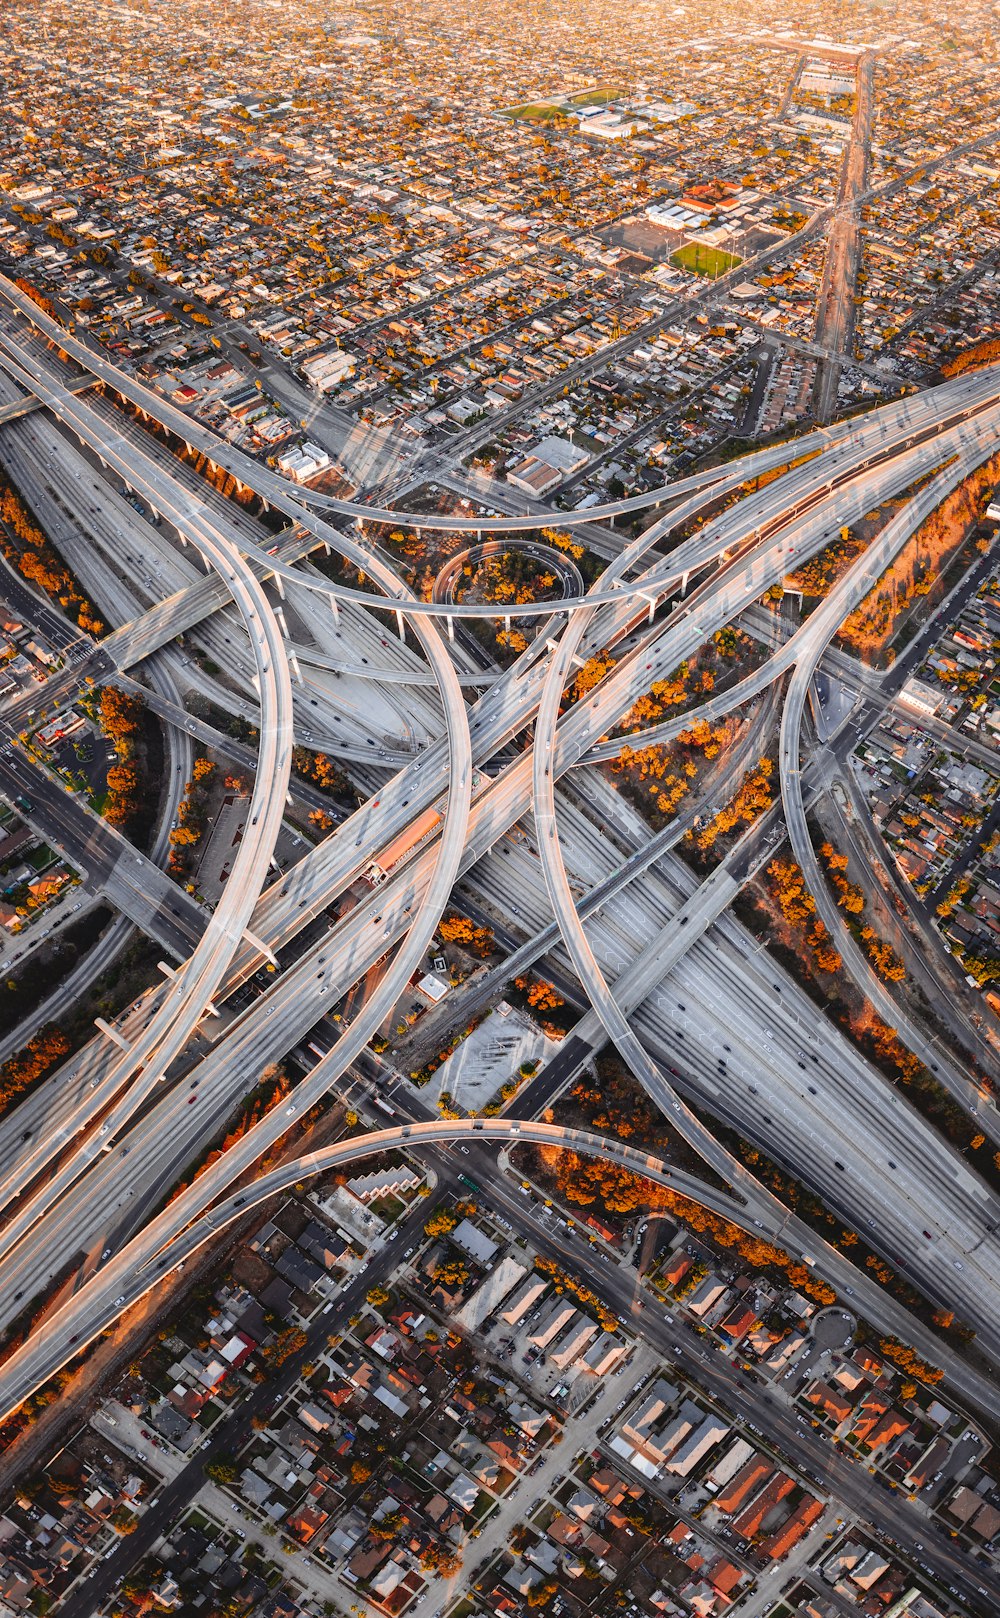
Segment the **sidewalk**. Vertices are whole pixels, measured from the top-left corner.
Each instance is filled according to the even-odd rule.
[[[542,1463],[530,1477],[527,1470],[523,1470],[485,1523],[479,1540],[466,1540],[464,1565],[459,1574],[446,1579],[438,1575],[429,1582],[420,1598],[408,1611],[407,1618],[430,1618],[457,1594],[457,1585],[468,1587],[471,1580],[470,1557],[475,1554],[477,1571],[502,1552],[509,1549],[513,1528],[542,1504],[554,1487],[573,1466],[577,1455],[594,1447],[600,1427],[615,1414],[621,1391],[611,1379],[607,1379],[586,1411],[571,1418],[572,1443],[552,1442],[542,1452]],[[639,1344],[634,1368],[636,1380],[645,1376],[660,1361],[651,1349]],[[522,1498],[526,1482],[530,1499]],[[648,1365],[641,1363],[643,1355],[650,1361]]]
[[[261,1523],[238,1508],[221,1487],[207,1480],[186,1508],[199,1510],[224,1531],[235,1535],[242,1541],[255,1543],[270,1560],[281,1552],[283,1569],[288,1569],[304,1591],[323,1602],[329,1602],[339,1586],[336,1576],[319,1569],[301,1548],[278,1532],[268,1534]],[[111,1442],[138,1460],[163,1481],[169,1481],[187,1466],[191,1458],[160,1439],[163,1448],[155,1447],[150,1439],[144,1437],[141,1420],[118,1403],[111,1403],[92,1417],[91,1425]],[[110,1414],[116,1425],[107,1419]]]

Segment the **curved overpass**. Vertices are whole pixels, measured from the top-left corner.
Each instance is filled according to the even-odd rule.
[[[623,595],[627,598],[632,594],[642,594],[644,589],[651,588],[651,583],[647,579],[634,586],[630,584],[618,591],[587,598],[578,603],[564,605],[561,610],[587,616],[597,607],[616,600],[620,606]],[[422,611],[428,604],[414,603],[397,593],[400,589],[399,581],[390,573],[387,587],[390,593],[387,599],[381,603],[378,599],[365,594],[360,596],[366,606],[380,605],[384,607],[402,611],[406,615],[413,614],[416,620],[420,616]],[[374,575],[373,558],[364,547],[358,546],[329,529],[325,524],[318,524],[315,530],[322,538],[330,537],[330,542],[335,544],[344,554],[353,554],[361,557],[366,571]],[[922,407],[919,413],[914,405],[911,412],[903,416],[904,425],[902,429],[896,428],[897,432],[914,431],[911,420],[919,414],[921,419],[926,419],[931,422],[931,430],[937,433],[939,429],[934,423],[937,413],[943,408],[952,408],[949,404],[943,403],[939,397],[929,401]],[[873,424],[869,424],[868,428],[854,431],[859,447],[844,452],[849,463],[863,454],[863,446],[869,442],[864,433],[867,431],[876,447],[878,431],[885,435],[884,421],[889,417],[881,417],[881,424],[878,420]],[[696,553],[701,555],[703,560],[713,554],[712,545],[718,546],[718,534],[725,530],[726,524],[720,524],[717,531],[701,543],[700,550],[693,546],[688,554],[693,557]],[[288,497],[286,485],[279,479],[275,479],[275,483],[282,486],[280,502],[269,494],[264,498],[272,498],[272,503],[281,504],[281,508],[288,513],[290,507],[295,508],[295,500]],[[722,615],[722,622],[735,611],[733,599],[721,599],[713,604],[713,610]],[[234,475],[240,476],[242,481],[251,482],[254,487],[259,487],[259,483],[262,479],[262,470],[253,463],[247,463],[253,476],[247,478],[238,468]],[[766,585],[765,570],[746,579],[746,589],[755,593]],[[689,618],[687,626],[693,634],[701,630],[707,632],[706,628],[714,627],[712,620],[713,615],[711,611],[696,624]],[[187,418],[182,416],[182,426],[172,429],[182,432],[184,436],[191,438],[196,425]],[[797,487],[808,484],[816,479],[816,468],[806,477],[795,474]],[[960,397],[972,401],[979,397],[974,388],[964,388]],[[667,578],[675,580],[679,576],[677,558],[672,559],[673,572],[668,571]],[[54,341],[59,341],[64,347],[69,346],[65,341],[65,333],[57,326]],[[161,400],[154,394],[151,398],[157,408],[153,412],[162,420]],[[301,574],[289,570],[288,576],[300,584],[305,583]],[[962,406],[962,412],[976,408],[985,408],[981,400],[978,405],[971,403]],[[538,527],[538,520],[533,518],[530,522],[526,520],[519,525],[523,528],[530,526]],[[822,542],[822,535],[818,539],[814,530],[808,544],[817,545]],[[455,834],[455,827],[446,827],[447,841],[450,843]],[[261,556],[262,563],[273,571],[273,559]],[[112,381],[111,385],[128,397],[120,381]],[[495,607],[491,606],[485,609],[485,615],[494,617],[498,615]],[[473,520],[467,520],[469,526],[473,528],[485,526],[482,521]],[[208,452],[224,466],[228,463],[215,453],[213,447]],[[542,611],[552,614],[552,603],[545,603],[540,605]],[[336,587],[324,586],[326,593],[331,595],[338,594]],[[826,482],[829,473],[822,472],[818,480],[820,485]],[[373,514],[371,508],[364,507],[361,512],[365,516],[371,518]],[[258,553],[255,547],[246,546],[247,553],[257,557]],[[735,481],[741,481],[748,475],[744,467]],[[675,493],[681,492],[681,485],[675,485],[670,491],[671,496]],[[987,394],[987,383],[979,384],[980,393]],[[410,932],[410,942],[418,931],[415,923]],[[586,512],[586,520],[594,521],[594,512]],[[573,713],[568,716],[571,722],[569,728],[570,732],[574,730]],[[304,521],[301,515],[301,508],[297,508],[295,513],[299,521]],[[397,521],[399,513],[391,513],[388,520]],[[908,457],[904,454],[899,457],[900,463],[905,465]],[[663,526],[670,526],[673,519],[663,519]],[[645,544],[652,542],[648,535],[642,537]],[[341,1050],[338,1060],[342,1067],[344,1058]],[[995,378],[989,381],[989,388],[995,388]],[[826,493],[830,494],[832,483],[827,483]],[[329,1083],[332,1076],[332,1064],[330,1073],[325,1076]],[[258,1142],[254,1155],[263,1148]],[[678,622],[685,616],[686,609],[679,615]],[[426,526],[426,517],[420,521],[420,526]],[[662,586],[662,575],[655,581]],[[191,1216],[196,1216],[200,1209],[194,1209]],[[450,711],[450,703],[446,703],[446,714]],[[730,522],[730,532],[737,524]],[[753,538],[758,540],[761,536],[755,532]],[[741,592],[738,588],[733,594],[738,596]],[[950,392],[946,399],[951,400],[953,396]],[[581,715],[577,714],[575,719],[579,722]],[[33,321],[38,311],[34,311],[32,317]],[[717,587],[722,581],[713,581]],[[796,547],[789,545],[786,549],[790,550]],[[830,443],[828,436],[823,442]],[[362,1032],[361,1038],[363,1043],[365,1037]],[[540,740],[544,741],[544,732]],[[753,501],[750,506],[755,509]],[[823,493],[821,488],[816,492]],[[213,441],[216,447],[218,441]],[[692,560],[688,565],[694,565]],[[551,834],[554,838],[554,829]],[[757,508],[761,505],[758,501]]]
[[[525,555],[556,574],[562,586],[562,596],[547,603],[553,611],[565,601],[584,595],[584,581],[579,569],[573,560],[554,546],[527,540],[519,545],[516,554]],[[473,567],[492,557],[503,557],[510,549],[509,544],[501,540],[490,539],[464,549],[449,557],[437,573],[432,588],[433,599],[444,604],[454,604],[454,591],[458,575],[466,563]],[[496,603],[496,616],[518,616],[521,605],[517,603]]]
[[[120,395],[185,442],[197,447],[238,481],[376,577],[373,553],[313,516],[301,490],[222,440],[154,392],[127,375],[41,310],[6,277],[0,275],[0,294],[47,339],[63,349]],[[949,410],[957,420],[992,400],[1000,386],[1000,367],[991,367],[870,413],[861,424],[848,422],[835,429],[819,429],[794,442],[795,459],[826,449],[837,455],[848,441],[876,452],[899,448],[924,432],[936,435],[950,422]],[[492,604],[465,604],[459,607],[413,599],[391,572],[385,599],[308,576],[247,542],[242,550],[271,572],[311,590],[374,609],[400,611],[413,620],[423,616],[497,617]],[[565,527],[619,516],[712,485],[716,494],[788,461],[789,445],[763,450],[740,464],[739,473],[720,467],[630,499],[582,512],[552,514]],[[400,512],[312,494],[310,503],[335,514],[407,528],[473,532],[523,532],[537,529],[544,519],[538,514],[524,518],[465,518]],[[522,616],[551,614],[552,603],[524,603],[519,610]],[[663,579],[663,589],[678,581],[685,569],[672,569]],[[0,345],[17,351],[18,345],[9,333],[0,332]],[[585,598],[560,604],[566,613],[581,608]],[[599,591],[590,605],[606,604],[614,597]],[[30,380],[24,385],[37,392]]]
[[[534,1121],[515,1121],[499,1118],[442,1120],[394,1126],[345,1140],[280,1166],[217,1204],[168,1242],[137,1260],[130,1246],[106,1264],[86,1287],[46,1320],[44,1330],[31,1337],[0,1366],[0,1420],[6,1419],[26,1398],[192,1253],[262,1201],[312,1176],[340,1168],[383,1150],[419,1147],[465,1139],[554,1146],[612,1162],[703,1205],[739,1227],[789,1249],[789,1235],[797,1256],[817,1255],[816,1271],[838,1283],[841,1275],[849,1276],[862,1306],[870,1295],[898,1322],[898,1330],[936,1363],[963,1368],[952,1353],[896,1306],[867,1277],[782,1208],[780,1222],[751,1219],[752,1211],[730,1196],[640,1150],[590,1132]],[[971,1397],[991,1407],[993,1384],[965,1375]]]
[[[165,1245],[158,1243],[140,1257],[134,1251],[142,1238],[136,1238],[104,1266],[90,1282],[46,1321],[44,1326],[0,1366],[0,1422],[27,1397],[188,1256],[255,1205],[305,1178],[341,1167],[384,1150],[471,1138],[555,1146],[614,1162],[702,1204],[749,1231],[761,1229],[736,1199],[648,1154],[617,1141],[584,1131],[537,1122],[493,1118],[445,1120],[399,1125],[345,1140],[279,1167],[200,1215]],[[763,1230],[776,1239],[777,1226]]]
[[[896,1029],[905,1043],[993,1137],[998,1133],[996,1105],[956,1071],[937,1041],[927,1037],[876,973],[849,928],[845,914],[830,893],[809,835],[800,768],[801,735],[806,699],[821,658],[847,616],[858,606],[905,546],[922,521],[983,461],[995,452],[995,439],[988,434],[1000,427],[1000,409],[982,419],[979,434],[970,429],[971,443],[963,445],[956,461],[932,478],[883,530],[854,564],[783,650],[794,647],[794,669],[783,708],[779,744],[780,787],[791,848],[821,917],[851,977],[890,1028]]]
[[[114,1068],[99,1089],[24,1160],[2,1188],[8,1198],[29,1183],[94,1118],[130,1074],[149,1064],[95,1137],[89,1137],[33,1200],[24,1203],[0,1234],[0,1252],[9,1251],[125,1123],[190,1036],[241,941],[259,895],[284,809],[292,751],[291,689],[283,641],[262,586],[233,543],[215,535],[210,516],[200,502],[181,495],[176,505],[170,483],[154,466],[146,482],[143,460],[131,443],[124,454],[111,442],[104,422],[98,433],[87,408],[68,390],[18,372],[18,380],[33,390],[132,486],[195,540],[217,567],[242,611],[258,665],[262,708],[260,760],[251,803],[250,826],[259,820],[261,830],[244,839],[246,870],[232,871],[222,899],[191,961],[132,1050]],[[413,626],[438,681],[446,727],[448,793],[435,869],[391,967],[363,1012],[308,1081],[317,1100],[366,1043],[392,1007],[416,967],[448,901],[464,847],[471,799],[472,757],[467,712],[452,662],[437,626],[420,620]],[[342,550],[404,603],[410,596],[388,566],[351,541],[337,538]],[[256,1157],[286,1128],[264,1118],[245,1138]],[[160,1041],[170,1057],[151,1061]]]
[[[737,1188],[750,1205],[774,1219],[777,1204],[743,1165],[727,1151],[679,1095],[647,1053],[614,998],[580,920],[559,843],[556,820],[553,759],[560,704],[576,651],[595,609],[578,612],[567,625],[549,665],[538,706],[534,738],[532,796],[539,856],[549,897],[562,940],[590,1002],[620,1054],[666,1118],[713,1170]],[[712,598],[728,573],[744,569],[744,560],[738,555],[718,574],[697,589],[676,616],[682,619],[698,612],[700,601]],[[627,548],[602,578],[618,578],[631,566],[642,547],[642,540]]]
[[[235,546],[217,530],[205,508],[167,493],[162,507],[225,581],[247,629],[256,664],[262,715],[260,765],[249,809],[250,830],[236,856],[231,879],[194,952],[135,1043],[59,1130],[46,1134],[0,1187],[0,1207],[24,1189],[96,1116],[135,1074],[140,1076],[117,1105],[98,1137],[90,1137],[34,1199],[24,1203],[0,1234],[0,1252],[16,1242],[38,1215],[41,1204],[48,1207],[140,1105],[189,1039],[240,944],[264,880],[281,822],[292,754],[292,700],[289,674],[280,632],[262,586]],[[48,384],[40,375],[29,377],[7,362],[19,382],[32,388],[95,452],[103,456],[123,478],[142,484],[130,446],[113,442],[78,396]]]
[[[725,580],[713,580],[704,590],[705,604],[693,601],[686,603],[676,616],[676,628],[682,640],[689,640],[693,644],[760,592],[787,563],[782,560],[783,553],[794,547],[781,543],[781,535],[772,535],[768,550],[770,554],[760,559],[761,566],[748,567],[744,579],[737,577],[743,561],[732,558],[727,573],[731,589],[721,588]],[[593,711],[603,699],[600,695],[587,704],[577,706],[566,716],[568,751],[572,752],[573,738],[593,725]],[[921,451],[915,450],[898,458],[898,462],[880,474],[881,480],[887,486],[904,483],[912,476],[909,463],[919,457]],[[804,525],[799,543],[805,555],[825,541],[821,515],[814,515],[810,522]],[[644,679],[641,660],[637,660],[631,677],[628,670],[620,670],[606,682],[609,691],[618,681],[633,680],[634,684],[628,688],[630,696],[639,694]],[[719,531],[705,538],[704,546],[719,545],[723,532],[738,536],[741,518],[731,511],[724,520],[712,526]],[[343,1043],[317,1078],[322,1080],[322,1091],[338,1076],[349,1056],[345,1057]],[[780,511],[782,498],[773,484],[756,506]],[[634,560],[641,550],[653,542],[658,525],[654,524],[652,529],[629,549],[629,560]],[[676,632],[662,636],[665,644],[660,650],[662,657],[669,657],[666,647],[672,644],[678,656],[684,655]],[[359,1049],[366,1037],[364,1029],[357,1033],[352,1027],[347,1037],[349,1048]],[[257,1137],[247,1137],[248,1147],[255,1144],[255,1152],[259,1152],[267,1142]],[[869,496],[867,490],[854,495],[864,509]],[[365,1019],[368,1034],[381,1018],[381,1012],[373,1024],[368,1015]],[[445,839],[451,844],[450,829],[445,827]],[[454,711],[449,703],[446,710],[450,719]],[[457,863],[461,856],[460,846],[454,854]],[[613,599],[621,600],[616,591]]]
[[[659,1107],[707,1162],[734,1185],[756,1185],[751,1176],[708,1135],[710,1146],[706,1151],[704,1126],[683,1104],[656,1064],[650,1060],[610,989],[581,925],[560,849],[556,820],[552,763],[561,693],[570,670],[577,636],[582,630],[583,613],[571,620],[553,656],[536,716],[533,765],[534,809],[539,851],[549,897],[565,944],[590,1001],[611,1040]],[[905,510],[901,520],[906,532],[890,534],[888,544],[902,545],[916,523],[964,473],[949,467]],[[996,409],[968,428],[955,428],[950,435],[959,449],[965,448],[963,440],[971,437],[980,460],[987,451],[982,446],[1000,414]],[[697,598],[713,601],[720,578],[704,584],[684,607],[697,612]],[[879,572],[873,554],[866,557],[869,581]],[[829,610],[838,625],[844,614],[835,602]],[[936,1283],[947,1295],[952,1289],[947,1275]],[[763,1188],[755,1187],[765,1206],[769,1199]],[[741,567],[739,560],[729,567]]]

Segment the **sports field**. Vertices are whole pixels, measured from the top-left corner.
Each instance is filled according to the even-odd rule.
[[[728,253],[723,250],[698,243],[688,243],[672,255],[670,261],[673,266],[715,279],[739,265],[742,261],[738,256]]]

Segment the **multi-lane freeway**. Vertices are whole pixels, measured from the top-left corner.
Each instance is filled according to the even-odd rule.
[[[188,962],[179,976],[127,1016],[117,1046],[95,1042],[31,1099],[31,1140],[0,1124],[5,1196],[24,1195],[0,1236],[0,1315],[8,1321],[72,1253],[116,1230],[119,1250],[0,1371],[0,1405],[8,1409],[136,1297],[151,1275],[178,1262],[194,1232],[212,1233],[235,1203],[232,1184],[358,1057],[418,966],[459,875],[481,891],[506,887],[507,902],[538,936],[555,920],[562,942],[554,956],[677,1129],[737,1195],[725,1195],[729,1216],[805,1252],[823,1245],[795,1223],[701,1120],[705,1109],[756,1139],[870,1233],[871,1243],[905,1269],[918,1249],[925,1289],[982,1321],[981,1342],[1000,1349],[995,1198],[832,1027],[810,1025],[800,991],[775,967],[758,962],[725,909],[751,867],[734,860],[699,887],[671,855],[644,863],[641,827],[593,768],[598,748],[640,697],[855,518],[956,455],[963,472],[990,454],[1000,412],[996,374],[987,370],[802,439],[785,475],[718,511],[720,498],[787,459],[788,449],[771,449],[670,486],[670,508],[628,545],[587,596],[525,604],[522,615],[563,624],[558,640],[536,642],[506,674],[469,671],[448,634],[448,619],[494,616],[492,606],[414,597],[368,539],[344,521],[422,528],[428,517],[296,489],[227,445],[44,315],[1,279],[0,364],[23,393],[44,402],[71,454],[87,449],[169,523],[169,535],[146,525],[129,540],[165,568],[175,588],[104,644],[110,667],[163,647],[179,628],[201,632],[237,690],[254,667],[260,751],[248,839],[213,917],[179,904],[174,952]],[[368,801],[277,883],[263,887],[287,792],[291,738],[314,740],[314,720],[298,691],[302,662],[329,674],[322,722],[331,729],[346,711],[339,678],[397,691],[395,712],[419,701],[419,729],[361,755],[377,771]],[[266,1118],[155,1220],[148,1213],[270,1060],[278,1059],[389,950],[390,970],[284,1110]],[[732,708],[795,668],[781,754],[783,802],[790,826],[800,811],[801,702],[835,628],[840,597],[728,697]],[[285,517],[294,530],[277,548],[217,498],[200,497],[193,474],[115,408],[116,395],[206,455]],[[889,1329],[903,1331],[933,1358],[934,1340],[830,1249],[809,1256]],[[228,1021],[209,1051],[195,1031],[205,1011],[284,947],[294,955],[260,1000]],[[608,883],[615,857],[578,801],[582,789],[605,824],[638,843],[627,881],[584,926],[574,888]],[[362,897],[357,882],[367,865],[432,807],[437,818],[373,893]],[[382,597],[346,587],[302,560],[319,543],[368,573]],[[538,515],[483,515],[434,520],[435,527],[516,537],[538,527]],[[618,642],[617,662],[586,698],[565,706],[579,661]],[[962,1055],[932,1049],[916,1025],[907,1037],[953,1091],[969,1084]],[[660,491],[558,520],[578,528],[665,503]],[[988,1397],[982,1380],[942,1352],[953,1380],[971,1400]],[[851,589],[866,588],[893,554],[888,546],[850,574]],[[194,577],[173,543],[176,534],[203,554],[215,578]],[[928,494],[906,505],[890,542],[901,542],[927,509]],[[44,419],[32,413],[11,422],[29,459]],[[529,851],[503,835],[532,810],[538,837]],[[414,637],[415,649],[371,630],[379,610]],[[112,390],[100,401],[81,393],[73,361]],[[155,933],[175,901],[165,896],[136,920]],[[716,513],[679,544],[674,532],[705,507]],[[76,806],[61,808],[71,849],[81,840]],[[64,789],[49,782],[37,789],[53,816]],[[158,703],[168,720],[183,710],[173,695]],[[350,893],[354,902],[336,919],[327,912]],[[99,866],[109,887],[120,861]],[[486,692],[466,707],[470,683]],[[45,345],[57,337],[68,363]],[[703,1182],[687,1190],[713,1201]]]

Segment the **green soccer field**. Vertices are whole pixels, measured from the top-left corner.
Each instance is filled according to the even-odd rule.
[[[742,261],[739,257],[720,249],[697,243],[689,243],[672,255],[670,262],[676,267],[685,269],[697,274],[715,278],[738,266]]]

